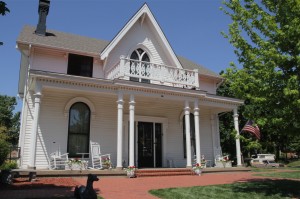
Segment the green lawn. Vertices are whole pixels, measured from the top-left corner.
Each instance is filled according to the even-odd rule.
[[[291,172],[277,172],[263,173],[255,174],[255,176],[264,176],[268,177],[283,178],[299,179],[300,179],[300,171],[295,171]],[[300,187],[299,188],[300,190]]]
[[[288,164],[287,166],[290,167],[296,167],[300,168],[300,160],[296,160],[298,161],[294,161]]]
[[[251,170],[253,172],[267,172],[282,171],[289,170],[293,170],[298,171],[296,170],[300,171],[300,167],[287,167],[271,168],[258,168],[252,167]]]
[[[150,190],[149,192],[154,195],[160,198],[165,199],[199,199],[197,198],[206,199],[216,198],[219,199],[235,199],[239,198],[248,199],[266,199],[289,198],[300,198],[300,181],[284,180],[263,180],[265,181],[242,183],[238,183],[222,185],[207,186],[203,186],[183,188],[174,188],[154,190]]]
[[[251,170],[253,172],[273,172],[277,170],[273,168],[258,168],[252,167]]]

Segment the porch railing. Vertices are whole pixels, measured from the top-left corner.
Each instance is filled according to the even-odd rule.
[[[115,79],[117,78],[129,80],[140,81],[145,80],[152,84],[157,84],[177,87],[190,88],[199,88],[198,70],[189,70],[181,69],[160,64],[129,59],[121,57],[119,62],[109,70],[106,76],[107,79]]]

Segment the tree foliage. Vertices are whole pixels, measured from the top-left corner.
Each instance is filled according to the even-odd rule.
[[[300,128],[300,41],[300,0],[264,0],[260,1],[248,0],[230,0],[222,2],[226,5],[222,9],[226,15],[230,16],[232,22],[229,26],[229,32],[223,34],[235,48],[235,53],[242,68],[240,70],[233,62],[224,75],[230,85],[229,90],[234,96],[245,100],[245,107],[243,113],[244,118],[253,119],[259,126],[262,133],[262,139],[265,147],[275,147],[279,149],[284,147],[285,142],[294,137],[299,136]]]
[[[5,2],[4,1],[0,1],[0,15],[4,16],[6,13],[10,12],[10,11],[7,7]],[[0,46],[3,45],[3,42],[0,41]]]
[[[221,143],[223,152],[230,154],[233,158],[236,154],[236,146],[235,142],[236,138],[236,132],[234,128],[233,117],[233,112],[225,112],[227,113],[223,113],[219,114],[219,126],[221,134],[220,135]],[[249,133],[245,132],[242,132],[239,137],[241,142],[241,151],[245,156],[249,156],[249,154],[253,154],[257,152],[261,147],[261,146],[253,135]],[[230,82],[226,80],[225,81],[217,90],[217,94],[221,96],[231,97],[235,97],[235,94],[231,91],[230,86]],[[239,115],[239,129],[242,129],[247,120],[243,115]],[[239,113],[244,112],[244,110],[245,106],[240,106],[238,111],[241,112]],[[225,74],[223,70],[220,74],[221,75]]]
[[[14,113],[13,112],[17,103],[15,97],[12,97],[4,95],[0,95],[0,139],[8,142],[12,144],[12,145],[16,145],[18,141],[19,132],[20,124],[20,112]]]
[[[10,11],[7,7],[6,5],[8,4],[4,3],[6,2],[0,1],[0,13],[3,17],[7,12],[11,12]]]

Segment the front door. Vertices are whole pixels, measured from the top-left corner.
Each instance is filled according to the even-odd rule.
[[[162,144],[161,139],[162,133],[162,124],[160,123],[144,122],[138,122],[138,166],[141,167],[146,167],[150,168],[157,167],[161,167],[162,165]]]

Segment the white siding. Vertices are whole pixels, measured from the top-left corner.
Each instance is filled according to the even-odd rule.
[[[213,80],[205,78],[199,78],[199,81],[200,89],[206,91],[211,94],[216,94],[216,82]]]
[[[40,53],[37,49],[34,53],[31,65],[31,69],[54,72],[58,73],[62,73],[66,74],[67,72],[68,60],[66,56],[66,59],[63,53],[50,52],[52,51],[47,52],[41,51]]]
[[[67,74],[68,68],[68,53],[66,52],[59,52],[42,50],[37,48],[34,52],[31,65],[31,69],[46,71],[58,73]],[[93,68],[93,77],[98,78],[104,78],[103,66],[102,62],[98,60],[96,61],[94,57]]]
[[[72,99],[76,97],[84,97],[88,99],[92,102],[96,109],[95,118],[91,118],[90,139],[100,143],[102,152],[111,154],[113,164],[116,165],[117,137],[117,112],[116,95],[91,94],[67,91],[56,91],[48,89],[43,91],[43,96],[41,104],[37,148],[36,165],[38,169],[43,169],[48,168],[48,157],[50,153],[56,151],[59,146],[62,153],[67,152],[68,126],[68,116],[64,114],[64,110],[67,103]],[[186,167],[186,161],[183,154],[183,136],[181,116],[183,111],[183,102],[179,101],[170,101],[159,98],[149,98],[136,96],[135,115],[164,118],[168,118],[168,127],[166,133],[162,136],[166,143],[163,147],[163,154],[165,154],[163,161],[165,166],[167,157],[173,159],[176,167]],[[200,106],[200,123],[201,145],[201,154],[205,155],[206,159],[213,160],[212,135],[211,133],[210,110]],[[23,160],[23,164],[29,164],[29,156],[30,138],[33,112],[28,110],[27,118]],[[124,155],[123,159],[128,163],[128,130],[126,121],[124,121],[124,139],[123,147]],[[128,115],[128,100],[125,95],[124,111],[124,115]],[[29,110],[33,110],[31,99],[29,105]]]
[[[112,51],[107,59],[107,70],[111,67],[115,66],[116,63],[120,61],[120,56],[123,55],[126,57],[130,57],[131,53],[137,48],[141,45],[147,48],[151,61],[151,62],[169,65],[171,65],[171,63],[170,62],[166,60],[166,55],[161,47],[158,42],[156,37],[151,28],[149,28],[149,23],[147,18],[142,25],[141,25],[139,21],[133,25],[133,26],[123,38],[117,46]]]
[[[51,152],[56,151],[59,146],[62,153],[67,152],[68,126],[68,117],[64,113],[65,106],[69,100],[79,96],[83,97],[83,94],[76,94],[69,92],[48,92],[43,94],[43,97],[41,105],[40,120],[40,127],[39,138],[37,146],[37,168],[44,168],[48,166],[47,158]],[[99,142],[101,146],[102,153],[111,153],[113,162],[116,160],[116,125],[116,99],[110,98],[112,97],[84,95],[84,97],[90,100],[96,108],[96,118],[91,119],[90,138],[91,140]]]
[[[96,61],[94,61],[93,68],[93,77],[98,78],[104,78],[104,74],[102,61],[100,64],[99,61],[94,62]]]
[[[23,114],[26,114],[26,117],[24,121],[25,125],[24,123],[25,128],[23,133],[22,131],[20,136],[24,136],[23,143],[20,144],[21,148],[21,152],[22,154],[21,159],[21,163],[25,168],[30,164],[31,150],[31,136],[32,130],[33,118],[34,112],[33,114],[34,109],[33,104],[33,96],[31,92],[28,92],[26,96],[25,96],[27,100],[26,101],[24,105],[23,104],[25,110]]]

